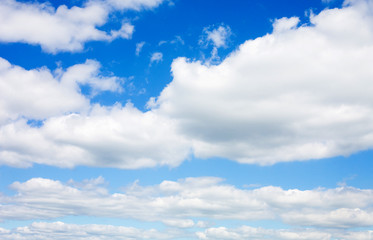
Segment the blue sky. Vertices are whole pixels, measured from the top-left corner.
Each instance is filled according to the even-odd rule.
[[[9,239],[304,239],[373,239],[373,183],[371,173],[373,169],[373,111],[371,63],[373,59],[373,2],[369,0],[245,1],[201,0],[122,0],[26,1],[4,0],[0,5],[0,239]]]

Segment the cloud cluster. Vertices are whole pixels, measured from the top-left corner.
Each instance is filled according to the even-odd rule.
[[[189,155],[189,146],[183,138],[177,134],[172,120],[155,114],[151,111],[144,113],[133,107],[131,102],[124,106],[119,104],[109,107],[91,104],[88,96],[81,93],[80,86],[88,86],[91,96],[103,91],[122,92],[122,79],[114,76],[105,76],[100,73],[100,63],[89,59],[84,64],[77,64],[65,69],[60,68],[52,72],[45,68],[28,70],[12,65],[4,59],[0,59],[0,164],[22,167],[30,166],[35,163],[64,167],[73,167],[77,165],[129,168],[151,167],[159,165],[177,166]],[[43,121],[38,125],[28,124],[29,120]]]
[[[80,93],[80,86],[87,85],[91,90],[91,95],[104,91],[122,91],[120,78],[99,74],[99,63],[91,60],[64,70],[51,71],[45,68],[26,70],[0,58],[0,164],[24,167],[37,163],[63,167],[73,167],[78,165],[129,168],[152,167],[162,165],[176,166],[191,155],[201,158],[222,157],[244,163],[267,165],[279,162],[318,159],[349,154],[373,147],[373,92],[371,63],[373,58],[373,5],[370,1],[356,0],[346,2],[345,7],[338,9],[328,9],[310,17],[310,24],[299,26],[299,18],[283,18],[275,21],[273,33],[246,42],[217,66],[180,58],[173,61],[172,68],[173,80],[157,97],[148,100],[149,111],[143,112],[129,104],[107,107],[91,104],[88,96]],[[224,45],[225,40],[220,42],[223,31],[218,29],[209,34],[216,47]],[[87,11],[103,1],[92,1],[83,8],[62,8],[55,11]],[[12,0],[6,0],[0,6],[20,4],[17,11],[27,7]],[[37,127],[28,124],[29,119],[43,122]],[[161,61],[161,52],[152,56],[152,62]],[[141,1],[147,6],[152,7],[153,1]],[[84,19],[91,19],[88,14]],[[34,9],[33,5],[26,8]]]
[[[161,165],[176,166],[188,157],[190,150],[184,139],[176,134],[174,122],[150,112],[144,113],[135,108],[130,103],[124,106],[118,105],[110,107],[95,105],[85,113],[74,113],[67,115],[50,118],[44,121],[41,127],[32,127],[23,119],[4,125],[0,129],[0,163],[12,166],[27,167],[35,163],[43,164],[61,167],[73,167],[79,165],[90,166],[113,167],[128,169],[133,169],[147,167],[153,167]]]
[[[113,30],[109,33],[98,28],[106,24],[109,18],[109,14],[114,11],[127,9],[140,10],[147,8],[152,8],[157,6],[164,0],[132,0],[128,1],[108,0],[98,0],[86,1],[83,7],[76,6],[69,8],[65,5],[61,5],[56,9],[48,4],[35,2],[31,3],[19,2],[15,0],[5,0],[0,2],[0,42],[22,42],[35,45],[40,45],[44,51],[52,53],[63,51],[78,51],[83,49],[84,45],[87,41],[111,41],[117,38],[131,38],[135,27],[128,22],[124,22],[119,30]]]
[[[197,157],[206,158],[215,156],[233,159],[242,163],[251,163],[266,165],[287,161],[317,159],[349,154],[373,147],[373,101],[371,80],[373,76],[371,64],[373,60],[373,5],[371,1],[358,0],[346,2],[342,9],[328,9],[310,17],[310,24],[298,26],[299,18],[283,18],[275,21],[273,33],[244,43],[220,64],[211,66],[182,58],[176,59],[172,65],[173,81],[165,88],[157,99],[149,101],[149,106],[159,114],[177,120],[180,133],[189,137],[192,142],[194,153]]]
[[[270,220],[279,221],[299,228],[306,227],[314,227],[343,229],[373,226],[373,190],[348,187],[341,187],[333,189],[322,189],[304,190],[292,189],[286,190],[279,187],[270,186],[248,190],[225,184],[219,178],[207,177],[189,178],[176,181],[164,181],[157,185],[151,186],[141,186],[135,183],[127,187],[123,193],[109,193],[107,189],[103,187],[101,178],[79,183],[69,182],[68,184],[49,179],[34,178],[22,183],[18,182],[13,183],[10,187],[18,193],[13,196],[1,195],[0,220],[15,220],[48,219],[67,216],[85,216],[110,217],[148,221],[160,221],[167,225],[180,228],[203,227],[207,226],[205,219],[210,221],[219,220]]]

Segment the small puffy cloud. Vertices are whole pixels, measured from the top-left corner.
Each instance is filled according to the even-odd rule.
[[[113,39],[120,38],[129,39],[131,38],[134,31],[134,26],[132,24],[125,22],[125,24],[124,22],[119,30],[111,30],[111,36]]]
[[[211,53],[211,57],[208,59],[207,64],[209,64],[215,62],[219,63],[218,49],[224,47],[222,48],[227,48],[227,43],[231,35],[231,30],[229,26],[221,25],[217,28],[209,27],[204,28],[203,33],[199,41],[199,44],[206,47],[209,45],[213,46]]]
[[[103,76],[100,74],[99,70],[101,66],[99,62],[92,60],[88,60],[83,64],[78,64],[68,68],[62,75],[60,78],[60,82],[68,84],[72,84],[76,83],[82,85],[86,85],[90,86],[92,90],[92,94],[95,94],[101,91],[106,91],[119,92],[123,91],[121,84],[122,79],[114,76],[109,77]]]
[[[276,33],[288,31],[291,29],[296,29],[296,28],[300,21],[298,17],[293,17],[289,18],[283,17],[285,18],[277,19],[275,20],[273,24],[273,32],[277,32]]]
[[[139,56],[142,49],[145,44],[145,42],[143,41],[141,42],[140,42],[136,44],[136,48],[135,52],[136,56]]]
[[[192,141],[195,157],[206,158],[217,156],[235,160],[241,163],[253,163],[263,165],[269,165],[279,162],[318,159],[350,154],[373,147],[373,104],[371,80],[373,76],[371,65],[373,61],[373,4],[369,1],[358,0],[351,2],[340,9],[328,9],[310,17],[311,24],[297,27],[299,22],[298,18],[285,18],[274,21],[274,32],[253,40],[248,40],[222,62],[214,66],[181,58],[174,60],[172,67],[173,80],[162,92],[156,101],[150,101],[153,111],[173,119],[177,122],[179,131]],[[224,38],[218,37],[223,30],[209,31],[209,38],[216,46],[224,46]]]
[[[160,52],[154,52],[151,56],[150,60],[150,64],[153,64],[151,63],[155,62],[157,63],[162,61],[163,59],[163,54]]]
[[[341,187],[333,189],[323,189],[303,190],[293,189],[285,190],[281,188],[270,186],[248,190],[243,190],[231,185],[224,184],[221,179],[212,177],[181,179],[177,181],[164,181],[157,185],[149,186],[141,186],[136,183],[126,188],[123,193],[111,193],[102,186],[103,178],[87,180],[80,183],[72,181],[66,184],[55,180],[40,178],[34,178],[22,183],[18,182],[13,183],[10,187],[18,193],[13,196],[0,195],[0,219],[5,220],[51,219],[71,215],[120,218],[162,222],[166,225],[179,228],[207,227],[206,221],[223,220],[243,220],[247,221],[264,220],[274,220],[293,225],[301,229],[305,227],[324,228],[332,228],[337,232],[343,232],[346,228],[368,227],[373,225],[372,209],[373,205],[373,190],[348,187]]]
[[[200,44],[212,44],[215,48],[227,47],[227,42],[232,34],[229,26],[221,25],[217,28],[209,27],[204,28],[202,37],[200,40]]]
[[[75,6],[71,8],[61,5],[56,9],[47,4],[19,2],[15,0],[0,1],[0,42],[21,42],[36,45],[40,45],[44,51],[52,53],[63,51],[78,51],[83,49],[85,42],[90,41],[111,41],[117,38],[121,38],[130,39],[134,30],[134,26],[129,23],[123,23],[119,30],[112,30],[108,33],[97,28],[108,22],[110,12],[117,10],[131,9],[138,10],[145,8],[150,8],[158,6],[163,0],[149,0],[141,1],[137,0],[129,1],[118,1],[114,0],[102,1],[89,1],[82,7]]]

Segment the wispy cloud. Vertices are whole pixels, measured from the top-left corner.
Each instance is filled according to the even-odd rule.
[[[160,52],[154,52],[151,56],[150,60],[150,64],[155,63],[153,62],[157,63],[162,61],[163,59],[163,54]]]
[[[203,34],[200,39],[199,42],[200,45],[205,46],[212,45],[213,47],[209,61],[209,62],[213,62],[217,60],[219,60],[218,51],[219,48],[226,48],[230,37],[232,34],[230,27],[225,25],[221,25],[215,29],[214,26],[207,27],[203,29]]]
[[[136,48],[135,52],[136,56],[139,56],[141,51],[145,44],[145,42],[143,41],[141,42],[140,42],[136,44]]]

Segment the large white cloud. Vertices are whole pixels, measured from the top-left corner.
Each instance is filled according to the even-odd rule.
[[[61,5],[56,9],[45,3],[29,3],[19,2],[15,0],[5,0],[0,2],[0,42],[22,42],[41,46],[44,51],[55,53],[61,51],[78,51],[83,49],[85,41],[110,41],[116,38],[131,38],[132,34],[134,30],[134,26],[127,22],[123,22],[122,27],[118,30],[112,30],[110,33],[97,29],[108,22],[109,13],[113,11],[127,9],[140,10],[146,8],[152,8],[157,6],[164,0],[137,0],[123,1],[113,0],[103,1],[96,0],[88,1],[81,7],[75,6],[67,9],[66,5]]]
[[[13,166],[24,167],[30,166],[35,163],[64,167],[73,167],[79,165],[91,166],[112,167],[131,169],[147,167],[153,167],[161,165],[176,166],[188,157],[190,150],[186,140],[175,133],[173,121],[156,115],[151,112],[144,113],[135,108],[130,103],[125,106],[117,105],[110,107],[94,106],[86,113],[75,113],[63,116],[57,116],[46,120],[41,127],[32,127],[26,123],[26,119],[0,126],[0,163]]]
[[[245,42],[219,65],[212,66],[183,58],[176,59],[172,65],[173,81],[165,88],[157,99],[149,102],[149,106],[157,113],[177,120],[180,133],[188,136],[193,143],[194,152],[197,157],[207,158],[217,156],[236,160],[243,163],[254,163],[264,165],[285,161],[316,159],[348,154],[373,147],[373,83],[373,73],[371,64],[373,60],[373,1],[358,0],[346,2],[342,9],[327,9],[316,15],[311,15],[309,24],[298,26],[299,18],[283,18],[275,21],[273,33]]]
[[[108,107],[90,104],[89,95],[81,94],[80,85],[86,85],[91,89],[90,96],[105,91],[119,92],[123,90],[122,85],[122,79],[114,76],[103,76],[100,72],[100,63],[89,59],[84,64],[77,64],[65,69],[60,68],[52,72],[46,68],[27,70],[18,66],[12,65],[4,59],[0,59],[0,164],[21,167],[27,167],[35,163],[64,167],[73,167],[77,165],[128,168],[154,167],[160,165],[177,166],[190,155],[190,144],[176,131],[173,120],[153,113],[152,111],[142,112],[129,103],[125,106],[118,104]],[[41,124],[28,124],[28,120],[40,120]]]
[[[373,226],[373,190],[348,187],[341,187],[333,189],[324,189],[302,190],[293,189],[285,190],[281,188],[271,186],[248,190],[225,184],[218,178],[205,177],[182,179],[178,181],[164,181],[157,185],[144,187],[135,183],[129,186],[121,193],[111,193],[101,185],[103,181],[102,177],[81,183],[76,183],[72,181],[67,184],[49,179],[34,178],[22,183],[16,182],[10,186],[18,193],[13,196],[1,195],[0,219],[5,220],[51,219],[66,216],[85,216],[110,217],[148,221],[158,221],[170,226],[182,228],[200,227],[207,226],[203,221],[228,220],[267,220],[278,221],[301,228],[306,227],[341,229]]]

